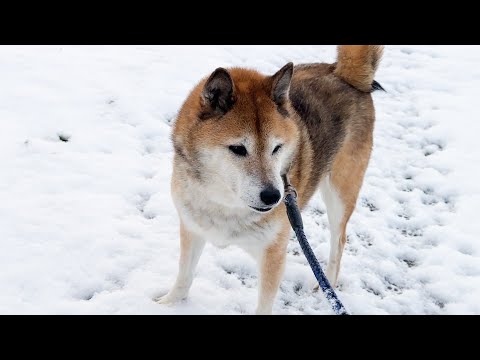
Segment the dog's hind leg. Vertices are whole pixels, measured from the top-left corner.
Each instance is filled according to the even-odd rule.
[[[330,174],[325,177],[322,182],[320,188],[324,201],[326,205],[330,228],[331,242],[329,261],[326,273],[328,279],[332,286],[336,285],[339,272],[341,259],[346,241],[346,226],[354,210],[360,189],[363,182],[364,174],[369,160],[371,149],[371,143],[367,142],[361,145],[349,143],[343,145],[333,162]]]
[[[157,301],[162,304],[174,303],[187,297],[193,281],[194,273],[205,244],[205,241],[187,230],[182,224],[180,228],[181,252],[180,257],[178,274],[174,285],[170,291],[164,296]]]
[[[258,302],[256,313],[258,315],[267,315],[271,314],[275,298],[282,278],[285,265],[286,253],[286,249],[288,242],[289,226],[286,220],[275,242],[274,242],[263,251],[263,253],[259,259],[260,271]]]
[[[330,232],[330,252],[328,266],[326,272],[327,277],[332,286],[336,285],[341,259],[346,239],[346,224],[351,213],[346,210],[345,203],[341,198],[337,190],[334,186],[331,181],[330,175],[327,175],[323,180],[320,187],[321,193],[327,209],[327,214],[329,222]]]

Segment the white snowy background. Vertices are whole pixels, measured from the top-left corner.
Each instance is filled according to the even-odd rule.
[[[332,62],[335,58],[335,46],[0,46],[0,314],[252,314],[256,308],[257,278],[255,262],[239,248],[218,249],[208,244],[201,259],[189,299],[172,306],[159,305],[151,299],[166,292],[175,279],[179,254],[178,221],[169,193],[172,153],[169,135],[176,112],[195,83],[217,67],[246,66],[271,74],[287,63]],[[480,46],[388,46],[376,78],[387,91],[374,93],[377,116],[374,151],[356,210],[349,224],[347,244],[340,273],[338,294],[352,314],[480,314],[480,220],[477,216],[480,199]],[[292,233],[284,279],[274,306],[274,314],[332,314],[321,292],[312,293],[313,276]],[[304,213],[307,235],[320,261],[325,266],[329,247],[329,230],[324,206],[318,194]]]

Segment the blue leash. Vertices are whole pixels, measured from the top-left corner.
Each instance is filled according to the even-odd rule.
[[[336,315],[348,315],[347,311],[337,296],[325,275],[309,244],[304,232],[302,217],[296,201],[297,193],[294,187],[290,183],[287,175],[283,175],[283,179],[285,188],[285,196],[284,201],[286,205],[287,213],[290,223],[296,235],[303,252],[322,290],[329,301]]]

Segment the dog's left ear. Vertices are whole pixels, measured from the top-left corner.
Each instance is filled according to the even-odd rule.
[[[272,91],[271,95],[273,100],[278,106],[282,106],[288,99],[289,90],[292,77],[293,73],[293,64],[294,63],[290,62],[280,69],[277,73],[272,76]]]

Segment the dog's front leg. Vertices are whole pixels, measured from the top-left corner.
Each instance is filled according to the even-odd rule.
[[[276,240],[264,250],[260,258],[260,279],[258,301],[256,312],[257,315],[271,315],[273,304],[282,278],[285,265],[286,253],[286,249],[288,242],[289,227],[287,223],[282,228]]]
[[[183,299],[187,297],[193,281],[194,272],[205,244],[205,240],[187,230],[183,224],[180,225],[180,238],[181,246],[179,268],[177,278],[173,287],[167,294],[159,299],[158,302],[162,304],[173,303]]]

